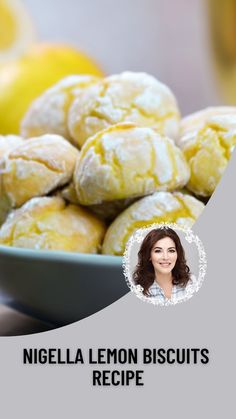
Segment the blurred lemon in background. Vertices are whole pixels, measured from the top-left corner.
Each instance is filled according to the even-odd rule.
[[[0,64],[18,56],[22,54],[29,46],[32,42],[34,38],[34,32],[33,25],[31,21],[30,17],[25,9],[24,5],[18,0],[0,0]]]
[[[68,46],[55,44],[36,44],[23,56],[0,67],[0,134],[19,133],[20,122],[31,102],[46,89],[64,77],[71,74],[90,74],[100,76],[103,74],[95,62],[84,54]]]
[[[99,76],[103,75],[97,64],[83,53],[76,50],[69,46],[59,44],[41,43],[33,44],[34,36],[34,31],[32,22],[23,4],[20,0],[0,0],[0,134],[19,133],[20,122],[22,118],[32,101],[45,90],[64,77],[71,74],[90,74]]]

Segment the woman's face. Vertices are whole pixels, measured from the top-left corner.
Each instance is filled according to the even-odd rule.
[[[176,263],[177,257],[177,252],[176,247],[174,242],[171,238],[167,237],[164,238],[159,240],[154,244],[154,245],[151,251],[151,255],[150,258],[154,268],[156,272],[159,272],[163,274],[167,274],[171,272],[173,269]]]

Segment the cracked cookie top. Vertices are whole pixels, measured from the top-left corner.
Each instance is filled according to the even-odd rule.
[[[191,227],[194,222],[200,215],[204,208],[204,204],[192,196],[178,192],[157,192],[152,195],[143,198],[133,204],[122,212],[113,222],[108,229],[103,244],[102,251],[104,254],[123,255],[127,241],[136,229],[156,223],[175,223],[177,224]]]
[[[233,150],[236,144],[236,108],[224,107],[226,108],[211,108],[207,110],[199,112],[197,118],[193,114],[193,123],[190,124],[191,118],[191,114],[188,118],[188,125],[185,123],[185,134],[179,139],[179,144],[188,162],[191,173],[187,188],[197,195],[205,197],[211,196],[222,176],[230,158]]]
[[[79,206],[71,205],[66,205],[63,199],[56,197],[41,197],[32,199],[26,203],[19,209],[12,211],[3,225],[0,230],[0,244],[24,248],[54,250],[58,250],[87,253],[96,253],[100,248],[105,231],[104,223],[95,216],[85,209]]]
[[[22,137],[15,135],[9,135],[3,136],[5,135],[0,135],[0,159],[7,153],[17,146],[23,143],[24,141]]]
[[[232,106],[215,106],[211,107],[208,107],[199,111],[193,113],[188,115],[183,118],[182,119],[180,123],[180,138],[183,138],[184,135],[190,132],[198,130],[202,128],[207,121],[208,120],[217,116],[231,115],[235,115],[236,117],[236,107]]]
[[[182,152],[174,143],[171,139],[160,135],[151,128],[138,127],[134,124],[130,123],[121,123],[108,128],[101,131],[86,141],[81,150],[76,166],[74,177],[74,182],[78,199],[81,204],[88,205],[99,204],[103,202],[143,196],[154,192],[158,190],[166,190],[170,191],[185,185],[189,178],[189,169]]]
[[[77,157],[80,152],[61,136],[48,134],[43,136],[33,138],[25,141],[3,156],[0,165],[0,190],[1,194],[0,198],[7,197],[12,208],[20,206],[33,197],[45,195],[59,186],[68,183],[72,177]]]
[[[80,91],[71,105],[68,114],[68,128],[75,145],[81,147],[87,139],[99,131],[117,123],[124,122],[132,122],[140,126],[152,127],[160,133],[168,136],[173,139],[177,138],[179,131],[179,122],[180,116],[178,106],[175,97],[169,88],[152,76],[145,73],[125,72],[120,74],[107,77],[92,85]]]
[[[76,97],[80,90],[98,81],[98,77],[86,75],[73,75],[64,78],[49,89],[47,90],[32,103],[22,121],[21,126],[21,132],[22,136],[27,138],[30,137],[39,136],[48,133],[58,134],[71,141],[71,137],[69,132],[67,119],[68,115],[68,111],[75,97]]]

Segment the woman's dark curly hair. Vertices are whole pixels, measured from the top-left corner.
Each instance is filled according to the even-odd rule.
[[[133,279],[135,284],[143,286],[143,293],[145,296],[149,296],[148,292],[149,288],[153,283],[155,279],[155,274],[154,269],[152,263],[150,259],[152,249],[156,242],[166,237],[170,238],[174,241],[177,253],[177,258],[176,263],[172,271],[172,281],[173,285],[177,285],[185,287],[190,279],[190,270],[186,263],[185,253],[183,248],[179,237],[175,231],[168,227],[164,227],[151,230],[144,239],[141,245],[140,249],[138,253],[138,263],[133,273]]]

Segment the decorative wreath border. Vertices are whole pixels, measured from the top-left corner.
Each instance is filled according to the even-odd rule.
[[[132,235],[128,241],[126,247],[123,257],[123,264],[122,262],[123,271],[127,284],[130,289],[137,297],[143,301],[156,305],[164,306],[173,305],[186,301],[192,297],[195,292],[198,292],[201,287],[204,280],[206,274],[207,262],[206,253],[203,244],[197,235],[196,236],[189,227],[178,225],[174,223],[168,223],[164,222],[162,223],[156,223],[149,225],[143,227],[136,230]],[[130,257],[132,245],[135,243],[141,243],[148,232],[156,228],[164,228],[167,227],[177,230],[181,231],[185,234],[185,238],[188,243],[195,243],[198,251],[199,261],[199,274],[197,279],[194,277],[195,280],[190,282],[192,283],[186,286],[186,294],[181,298],[174,300],[166,300],[161,302],[155,297],[147,297],[143,295],[143,289],[140,285],[136,285],[133,283],[131,270],[130,267]]]

